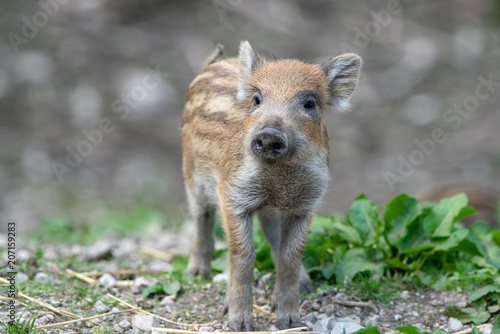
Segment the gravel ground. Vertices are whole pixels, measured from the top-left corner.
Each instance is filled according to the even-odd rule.
[[[127,309],[106,296],[107,292],[160,317],[179,323],[196,324],[209,323],[200,330],[207,331],[228,331],[226,324],[227,317],[222,317],[222,303],[224,298],[227,274],[219,274],[208,280],[196,278],[183,285],[180,294],[173,300],[163,295],[156,295],[152,298],[145,298],[140,294],[145,287],[161,282],[159,278],[145,274],[116,277],[105,275],[101,277],[101,283],[108,286],[93,287],[74,278],[69,278],[63,269],[69,268],[81,272],[92,270],[110,272],[120,269],[160,270],[167,271],[172,268],[169,262],[154,257],[141,255],[140,247],[154,245],[155,249],[166,250],[188,244],[187,233],[173,234],[160,234],[152,239],[146,240],[134,237],[119,240],[112,238],[104,239],[89,247],[42,245],[44,251],[43,260],[34,260],[36,247],[21,245],[17,251],[18,271],[24,270],[17,278],[17,284],[21,291],[59,309],[71,312],[81,317],[86,317],[107,312],[114,312]],[[458,291],[398,291],[382,300],[372,300],[360,306],[350,306],[345,304],[360,302],[353,291],[323,285],[313,294],[302,296],[301,309],[303,320],[310,330],[334,334],[345,329],[348,334],[368,325],[377,326],[383,333],[400,326],[412,325],[428,331],[439,329],[454,332],[472,327],[447,316],[445,305],[466,305],[467,295]],[[97,324],[101,324],[120,333],[149,333],[151,326],[182,328],[156,318],[132,313],[121,313],[92,320]],[[258,330],[275,330],[273,316],[270,312],[270,297],[275,278],[272,273],[259,273],[254,285],[254,302],[261,308],[255,312],[255,323]],[[40,326],[65,321],[70,318],[42,308],[17,304],[17,318],[27,319],[38,313],[36,324]],[[44,329],[42,333],[108,333],[97,331],[95,325],[77,322],[62,328]],[[6,303],[2,302],[0,319],[7,319]],[[130,286],[117,286],[116,279],[130,281]],[[483,333],[491,333],[491,324],[482,328]],[[0,247],[4,246],[5,236],[1,235]],[[2,268],[6,263],[5,255],[2,260]]]

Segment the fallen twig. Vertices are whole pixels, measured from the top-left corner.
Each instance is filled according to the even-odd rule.
[[[182,249],[173,249],[168,251],[162,251],[145,246],[144,246],[142,247],[141,248],[141,253],[145,255],[151,256],[166,261],[171,261],[176,257],[182,256],[186,256],[190,253],[186,250]]]
[[[158,317],[159,319],[171,324],[182,327],[186,327],[190,328],[197,329],[200,327],[211,326],[215,325],[218,321],[213,321],[209,323],[199,324],[192,324],[184,323],[173,321],[169,319],[164,318],[149,312],[142,309],[127,302],[126,302],[119,298],[107,292],[107,296],[131,308],[136,310],[137,312]]]
[[[347,306],[351,306],[370,307],[376,313],[378,313],[378,309],[377,308],[371,301],[369,302],[360,302],[352,301],[337,299],[334,298],[332,301],[334,303]]]
[[[37,326],[37,329],[52,328],[58,327],[62,327],[66,325],[82,321],[85,321],[102,317],[110,315],[125,313],[129,312],[133,312],[136,310],[132,309],[127,309],[129,310],[123,310],[121,311],[104,313],[102,314],[89,317],[72,320],[58,323],[49,324],[47,325]]]
[[[159,270],[146,270],[126,269],[122,269],[124,270],[120,270],[101,272],[82,272],[81,274],[86,276],[93,277],[99,277],[107,273],[114,276],[127,275],[148,274],[160,274],[165,273],[165,271]]]
[[[303,330],[307,330],[308,328],[304,326],[304,327],[293,328],[284,330],[274,331],[250,331],[244,332],[246,331],[240,332],[224,332],[224,334],[274,334],[291,333],[295,333],[295,332],[303,334],[312,333],[317,333],[315,332],[303,332]],[[194,332],[192,331],[167,328],[152,327],[151,329],[159,332],[166,333],[170,333],[189,334]],[[209,334],[209,333],[213,334],[213,332],[198,332],[196,333]]]

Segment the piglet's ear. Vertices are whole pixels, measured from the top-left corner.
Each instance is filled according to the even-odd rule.
[[[362,62],[362,59],[356,54],[349,53],[340,55],[329,60],[329,61],[322,65],[328,80],[330,95],[330,103],[340,111],[345,111],[349,109],[350,105],[349,99],[355,88],[358,81],[358,77]]]
[[[248,41],[244,41],[240,43],[239,52],[239,81],[237,97],[240,100],[247,98],[248,94],[249,84],[252,74],[255,69],[261,61],[260,57],[252,48]]]

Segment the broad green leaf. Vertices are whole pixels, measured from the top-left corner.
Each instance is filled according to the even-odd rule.
[[[470,233],[460,242],[456,249],[458,250],[458,251],[474,255],[486,256],[487,253],[486,248],[483,243],[480,242],[475,236]]]
[[[359,233],[366,247],[375,243],[375,238],[378,233],[378,215],[377,208],[376,204],[372,201],[364,198],[360,198],[355,201],[351,206],[348,212],[347,218],[350,223]]]
[[[185,276],[187,272],[187,267],[189,259],[185,256],[181,256],[174,259],[171,264],[172,265],[172,269],[173,271],[177,271],[181,276]]]
[[[461,241],[465,239],[469,233],[468,229],[462,228],[461,229],[455,230],[448,238],[435,240],[433,242],[435,251],[436,250],[437,251],[441,250],[446,251],[459,245]]]
[[[335,271],[335,264],[333,261],[329,261],[325,263],[324,263],[322,267],[321,268],[321,272],[324,278],[328,280],[334,275]]]
[[[383,334],[375,327],[369,327],[371,328],[362,329],[356,332],[356,334]]]
[[[493,231],[492,232],[492,239],[498,247],[499,245],[500,247],[500,230],[495,230]]]
[[[156,284],[145,288],[144,290],[143,288],[142,295],[143,297],[147,297],[152,294],[161,293],[163,292],[163,286],[160,284]]]
[[[391,269],[395,269],[408,272],[413,271],[413,269],[409,266],[403,263],[403,262],[396,258],[391,258],[393,259],[386,260],[386,262],[387,266]]]
[[[471,334],[482,334],[480,330],[476,327],[473,327],[471,331]]]
[[[459,214],[455,217],[454,221],[459,221],[469,216],[477,214],[477,210],[470,206],[465,206],[460,210]]]
[[[500,305],[491,305],[493,306],[488,306],[487,308],[488,312],[492,313],[493,314],[498,312],[499,310],[500,312]],[[500,331],[499,332],[500,334]]]
[[[469,300],[472,302],[477,300],[483,297],[492,292],[500,292],[500,288],[498,285],[494,284],[490,284],[478,289],[474,293],[469,296]]]
[[[387,238],[390,245],[395,246],[402,237],[406,235],[407,231],[406,226],[415,220],[422,212],[421,207],[417,200],[405,194],[403,194],[396,197],[390,202],[388,204],[384,215],[384,219]]]
[[[333,226],[341,237],[345,240],[351,243],[355,244],[360,245],[363,243],[360,235],[358,231],[353,227],[349,225],[342,223],[338,222],[334,222]]]
[[[180,282],[176,280],[177,281],[174,281],[169,283],[165,283],[163,286],[163,290],[166,294],[171,295],[177,295],[177,293],[181,290],[181,286]]]
[[[405,253],[409,252],[412,253],[419,251],[430,249],[432,248],[429,237],[424,231],[421,217],[411,222],[407,227],[408,233],[404,237],[400,239],[396,247],[401,251]]]
[[[229,268],[229,264],[228,255],[229,251],[226,249],[220,249],[216,251],[216,255],[214,260],[212,261],[211,265],[211,269],[217,272],[223,272]]]
[[[499,315],[494,322],[493,326],[492,331],[491,333],[493,334],[500,333],[500,315]]]
[[[463,315],[461,320],[463,319],[462,323],[463,322],[467,323],[468,322],[472,322],[477,325],[483,324],[484,323],[489,319],[491,315],[489,312],[485,311],[480,311],[476,309],[472,308],[464,308],[463,310],[462,308]]]
[[[446,198],[432,208],[429,214],[424,217],[423,224],[425,232],[430,236],[437,237],[445,237],[450,236],[452,224],[455,222],[461,211],[467,204],[468,199],[466,193],[461,193],[452,197]]]
[[[339,260],[335,269],[335,275],[337,282],[344,282],[344,279],[351,280],[356,274],[361,272],[368,271],[374,273],[380,273],[384,265],[376,263],[370,261],[366,250],[362,248],[351,248],[345,252],[343,258]]]
[[[490,235],[492,231],[492,227],[487,222],[479,221],[481,222],[477,222],[472,225],[468,227],[470,233],[475,236],[478,240],[483,241],[487,240]]]
[[[416,327],[410,326],[405,326],[403,327],[397,327],[396,330],[397,330],[404,334],[421,334],[426,333],[420,329]]]

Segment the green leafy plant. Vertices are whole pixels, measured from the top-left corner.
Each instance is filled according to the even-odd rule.
[[[500,231],[492,230],[491,226],[483,221],[466,228],[458,221],[477,212],[467,204],[468,200],[466,195],[462,193],[435,203],[428,202],[421,204],[415,199],[405,194],[398,196],[385,205],[379,207],[364,195],[359,196],[353,203],[344,219],[316,217],[313,221],[304,254],[304,264],[313,277],[322,278],[335,283],[351,282],[362,279],[399,278],[403,281],[438,289],[462,287],[472,293],[469,299],[476,307],[453,310],[455,314],[462,313],[460,319],[466,322],[483,323],[493,314],[500,310]]]

